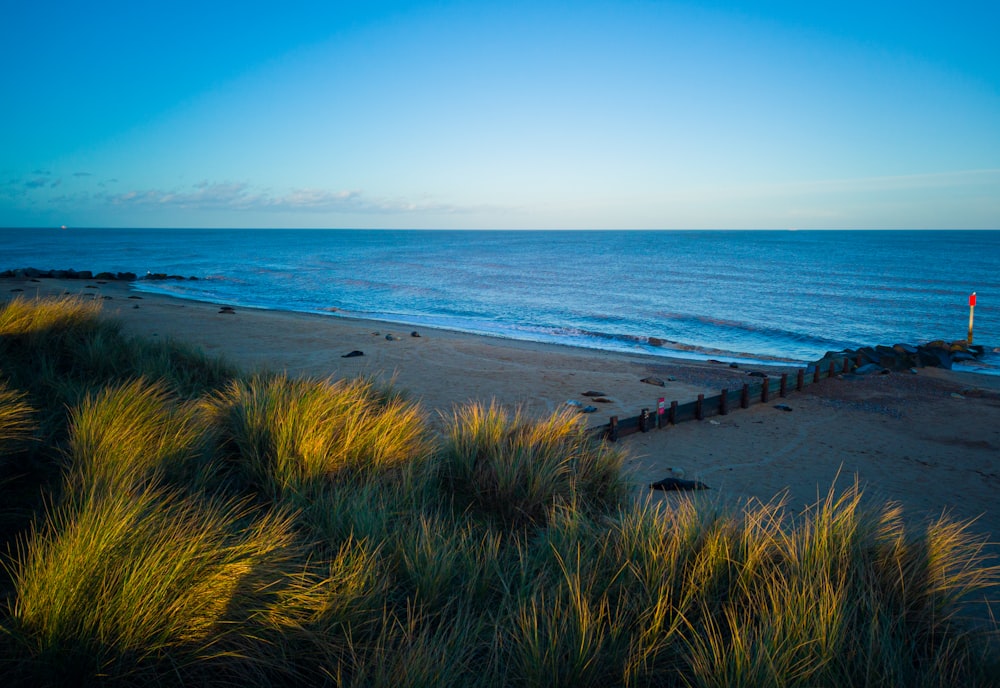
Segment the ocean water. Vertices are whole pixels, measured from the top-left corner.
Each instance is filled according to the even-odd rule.
[[[136,283],[141,290],[241,306],[373,318],[413,326],[440,327],[507,338],[559,343],[572,346],[695,358],[807,362],[831,350],[868,345],[964,339],[967,335],[970,292],[977,292],[974,341],[988,348],[986,372],[1000,372],[1000,231],[457,231],[106,229],[0,229],[0,270],[21,267],[169,273],[199,277],[193,281]]]

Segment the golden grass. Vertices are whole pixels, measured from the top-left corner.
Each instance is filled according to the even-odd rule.
[[[62,483],[40,485],[46,504],[31,527],[7,542],[8,594],[0,611],[0,666],[6,685],[117,684],[436,686],[684,686],[999,685],[1000,670],[991,630],[964,625],[965,603],[997,592],[1000,576],[987,543],[966,524],[943,518],[924,527],[908,526],[896,505],[863,507],[859,487],[830,492],[804,513],[790,514],[781,500],[747,503],[740,511],[682,498],[670,508],[627,500],[619,451],[591,441],[576,417],[560,413],[538,419],[493,404],[458,407],[439,436],[431,435],[420,408],[365,381],[303,380],[268,374],[230,380],[193,399],[170,376],[134,374],[135,366],[108,361],[109,378],[75,395],[44,393],[58,378],[44,378],[27,398],[14,382],[0,388],[0,441],[27,439],[37,415],[63,422],[38,443],[62,457]],[[40,339],[5,339],[5,376],[28,381],[29,346],[46,348],[64,325],[91,313],[67,301],[32,316],[19,302],[4,317]],[[97,362],[121,353],[121,340],[92,337],[87,358]]]

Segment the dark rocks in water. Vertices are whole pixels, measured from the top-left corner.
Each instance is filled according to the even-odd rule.
[[[164,273],[155,273],[147,272],[147,274],[143,277],[141,279],[153,281],[164,281],[169,280],[178,281],[182,281],[186,279],[195,280],[198,278],[194,277],[186,278],[180,275],[171,275]]]
[[[350,358],[364,356],[363,352],[359,350],[354,350],[346,354],[342,355],[342,358]]]
[[[665,387],[665,383],[662,379],[654,377],[647,377],[639,380],[644,383],[649,384],[656,386]]]
[[[107,272],[100,272],[95,275],[95,280],[115,280],[116,278],[115,273]]]
[[[235,311],[233,307],[229,306],[222,306],[220,309],[219,313],[222,314],[235,314]]]
[[[943,340],[935,340],[916,346],[904,343],[897,343],[891,346],[881,345],[837,352],[828,352],[822,361],[841,361],[846,359],[858,365],[860,374],[875,372],[869,366],[874,365],[881,371],[905,371],[922,367],[935,367],[950,369],[955,362],[971,362],[979,359],[984,353],[983,347],[969,344],[966,340],[958,340],[950,342]]]
[[[702,490],[711,489],[706,485],[699,481],[674,478],[665,478],[650,485],[650,489],[666,491],[683,491]]]
[[[648,340],[649,345],[653,346],[660,347],[664,346],[665,340],[655,337],[649,337]]]
[[[591,397],[603,397],[607,395],[605,392],[595,391],[591,390],[583,393],[582,392],[582,396]]]

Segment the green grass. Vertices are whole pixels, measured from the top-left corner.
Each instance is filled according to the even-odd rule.
[[[683,498],[669,508],[636,501],[622,475],[622,453],[589,439],[577,417],[561,413],[541,418],[493,405],[466,405],[432,426],[419,406],[366,380],[296,379],[266,372],[247,377],[192,350],[127,338],[90,303],[65,300],[10,302],[0,313],[0,464],[13,477],[0,481],[6,549],[0,618],[0,669],[5,685],[78,685],[597,686],[990,686],[1000,684],[995,626],[971,625],[963,615],[996,598],[1000,573],[972,525],[944,519],[916,528],[892,505],[864,506],[858,486],[828,493],[806,512],[791,514],[780,500],[734,508]]]

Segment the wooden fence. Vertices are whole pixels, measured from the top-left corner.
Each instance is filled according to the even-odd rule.
[[[783,398],[793,391],[802,391],[806,386],[838,374],[851,372],[860,362],[846,354],[842,357],[824,358],[793,374],[785,373],[773,377],[767,376],[745,383],[738,389],[722,389],[719,394],[710,396],[699,394],[696,400],[680,403],[676,400],[659,402],[653,409],[642,409],[639,415],[623,419],[613,416],[607,424],[594,427],[593,431],[596,436],[611,441],[635,433],[663,429],[681,422],[703,419],[710,416],[725,415],[735,410],[748,408],[752,404],[770,402],[777,398]]]

